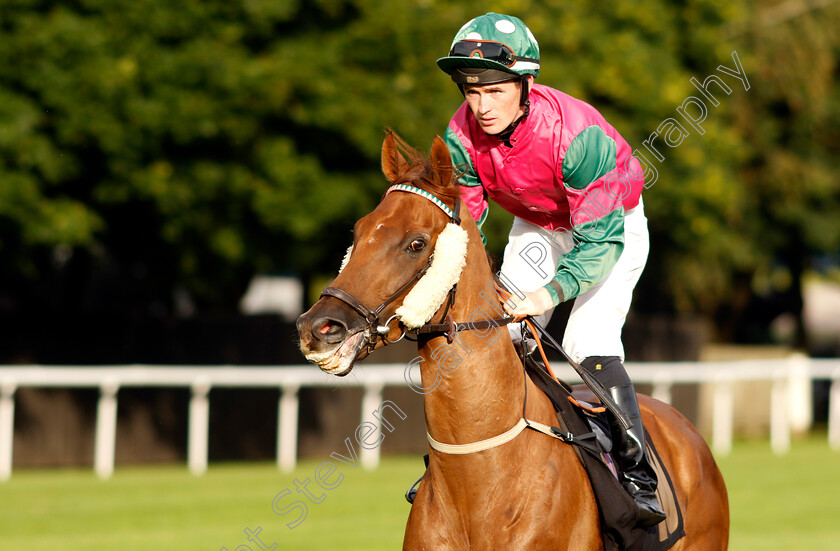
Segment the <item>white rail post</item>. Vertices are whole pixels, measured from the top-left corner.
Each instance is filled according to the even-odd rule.
[[[297,451],[297,436],[299,408],[299,401],[298,394],[299,384],[289,384],[282,387],[278,405],[277,464],[279,469],[283,472],[290,472],[295,468]]]
[[[13,445],[14,421],[14,396],[16,389],[16,384],[12,381],[3,381],[0,385],[0,481],[6,481],[11,477],[12,471]]]
[[[777,373],[773,380],[771,390],[770,415],[771,413],[771,448],[774,453],[779,454],[787,453],[790,449],[791,444],[790,405],[788,401],[789,395],[789,379],[787,374],[783,373]]]
[[[208,459],[209,413],[209,401],[208,394],[210,390],[209,382],[201,378],[192,384],[192,394],[189,405],[188,448],[188,469],[195,476],[203,475],[207,471]]]
[[[789,410],[789,430],[793,433],[804,433],[811,429],[813,424],[813,379],[811,375],[811,361],[805,354],[795,353],[788,359],[788,402],[786,406]]]
[[[665,403],[670,405],[672,402],[672,387],[673,383],[671,375],[666,371],[659,371],[654,375],[653,380],[652,397]]]
[[[828,422],[829,444],[832,450],[840,451],[840,369],[836,369],[833,374],[829,398],[829,417]]]
[[[361,411],[361,424],[370,422],[369,417],[372,413],[376,412],[382,403],[382,393],[384,385],[380,382],[369,383],[364,388]],[[363,468],[367,470],[374,470],[379,466],[380,460],[380,443],[369,449],[360,444],[360,461]],[[364,440],[376,441],[380,440],[382,427],[380,419],[373,415],[373,423],[376,427],[375,431],[368,433]]]
[[[714,383],[713,402],[712,446],[715,452],[721,455],[728,455],[732,450],[734,405],[732,382],[729,378],[720,378]]]
[[[115,380],[105,380],[100,387],[100,396],[97,408],[94,461],[94,469],[97,476],[102,479],[110,478],[114,470],[115,445],[117,422],[117,395],[120,386]]]

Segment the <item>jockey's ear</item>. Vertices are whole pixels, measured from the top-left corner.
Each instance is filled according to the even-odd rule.
[[[394,182],[407,168],[408,164],[398,149],[394,132],[389,131],[383,143],[381,162],[382,172],[390,182]]]
[[[449,151],[443,139],[439,136],[435,136],[431,151],[431,162],[434,169],[438,175],[443,186],[447,186],[451,185],[454,171]]]

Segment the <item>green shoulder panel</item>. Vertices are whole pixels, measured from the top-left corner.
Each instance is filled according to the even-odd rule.
[[[614,170],[617,162],[615,140],[606,135],[600,127],[594,125],[586,128],[575,137],[565,153],[562,166],[563,184],[576,190],[582,190],[596,180]]]
[[[453,164],[456,170],[460,175],[458,182],[461,186],[472,188],[480,187],[483,189],[477,190],[469,190],[461,195],[466,198],[478,193],[484,194],[483,200],[486,202],[486,194],[468,153],[466,148],[457,135],[450,127],[447,127],[444,140],[449,150]],[[485,206],[476,222],[483,243],[486,247],[487,242],[486,237],[482,230],[482,227],[488,215],[489,209]]]
[[[454,167],[458,173],[462,173],[459,179],[460,185],[464,186],[473,187],[481,185],[481,184],[466,148],[452,129],[448,126],[444,136],[444,140],[449,150]]]
[[[576,245],[570,252],[560,258],[556,274],[553,280],[561,287],[564,301],[572,299],[584,293],[605,279],[613,269],[624,248],[624,208],[620,207],[610,213],[589,223],[573,228]],[[554,300],[558,300],[554,291],[549,283],[546,287]]]

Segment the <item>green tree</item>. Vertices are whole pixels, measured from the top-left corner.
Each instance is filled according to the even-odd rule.
[[[750,241],[762,254],[754,273],[738,273],[735,286],[741,297],[757,293],[778,296],[781,309],[796,315],[797,325],[794,345],[808,347],[802,317],[802,282],[804,273],[814,270],[815,257],[840,252],[840,164],[840,87],[837,82],[840,71],[840,6],[835,2],[806,2],[788,0],[783,2],[756,1],[751,17],[729,27],[728,33],[750,53],[748,61],[756,83],[748,98],[740,98],[735,105],[733,124],[749,146],[747,155],[739,167],[739,177],[748,195],[750,207],[755,216]]]
[[[0,244],[13,295],[36,301],[56,270],[104,274],[123,300],[135,295],[138,309],[153,302],[168,304],[175,286],[188,290],[202,306],[234,306],[249,276],[256,270],[311,269],[320,261],[316,237],[346,226],[372,202],[372,158],[363,154],[332,121],[307,122],[315,89],[330,80],[316,75],[319,64],[328,72],[328,58],[315,64],[316,46],[346,15],[344,7],[336,11],[328,4],[139,1],[127,4],[91,0],[68,5],[45,2],[6,3],[0,13],[3,36],[0,53]]]

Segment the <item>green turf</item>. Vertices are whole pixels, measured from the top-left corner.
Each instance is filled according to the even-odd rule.
[[[321,504],[309,504],[307,518],[293,530],[284,525],[297,517],[297,510],[281,517],[272,511],[272,498],[288,487],[294,494],[279,501],[282,507],[303,496],[296,492],[292,480],[312,479],[319,462],[303,461],[293,474],[283,476],[270,464],[213,465],[205,477],[192,478],[183,466],[120,468],[110,481],[99,481],[88,470],[17,470],[9,482],[0,484],[0,550],[77,551],[153,550],[160,551],[220,550],[223,546],[232,551],[249,542],[242,530],[262,528],[261,540],[282,550],[357,550],[370,551],[399,549],[408,508],[401,495],[422,470],[422,458],[388,458],[379,470],[372,473],[342,465],[343,480],[335,489],[324,492],[312,481],[309,487],[315,495],[326,494]],[[830,451],[823,436],[794,442],[791,454],[779,457],[770,453],[767,441],[736,443],[733,454],[719,460],[729,489],[732,518],[731,550],[760,551],[840,548],[840,454]],[[335,484],[337,473],[325,479]],[[251,542],[252,551],[261,548]]]
[[[769,452],[767,441],[740,443],[735,446],[733,454],[717,460],[726,481],[729,494],[731,523],[730,549],[737,551],[816,550],[840,549],[840,453],[829,450],[825,434],[803,440],[794,440],[790,454],[778,456]]]

